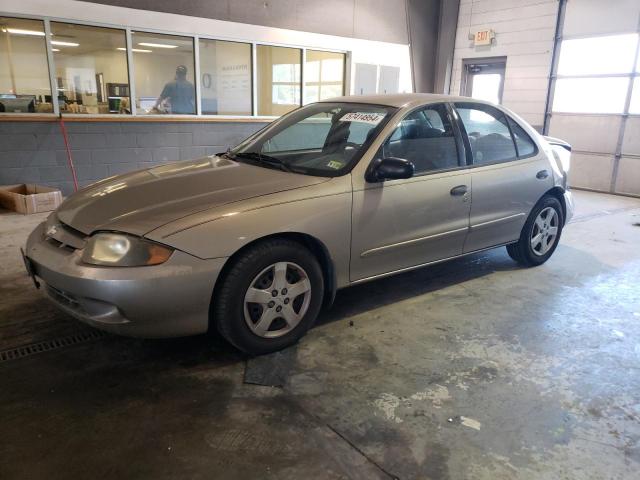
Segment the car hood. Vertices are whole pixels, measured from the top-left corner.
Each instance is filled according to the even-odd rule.
[[[211,156],[191,161],[168,164],[144,170],[109,178],[82,189],[65,200],[56,212],[58,219],[63,223],[85,234],[101,230],[111,230],[143,235],[154,229],[185,216],[211,208],[260,196],[303,187],[327,181],[327,178],[309,176],[236,162],[223,157]]]

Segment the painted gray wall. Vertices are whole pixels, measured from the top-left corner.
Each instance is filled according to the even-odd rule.
[[[72,154],[80,185],[86,185],[106,177],[173,161],[190,159],[226,150],[265,125],[264,123],[178,122],[68,122],[66,124]],[[20,183],[36,183],[60,188],[65,195],[72,193],[73,183],[59,122],[1,122],[0,127],[0,185]]]
[[[408,43],[406,20],[406,0],[88,0],[94,3],[103,4],[228,21],[364,39],[406,44]]]

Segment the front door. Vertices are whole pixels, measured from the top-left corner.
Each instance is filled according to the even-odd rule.
[[[415,174],[411,179],[371,183],[354,178],[351,263],[350,276],[352,282],[462,254],[469,223],[471,184],[471,175],[464,165],[462,150],[446,105],[438,104],[414,110],[408,114],[384,143],[374,158],[399,157],[414,162]]]

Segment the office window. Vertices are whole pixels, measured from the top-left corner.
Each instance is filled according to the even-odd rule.
[[[638,34],[626,34],[622,35],[605,36],[565,40],[561,44],[558,72],[559,75],[584,75],[629,73],[633,70],[634,56],[638,39]]]
[[[436,105],[412,112],[401,121],[389,138],[381,148],[380,157],[398,157],[411,161],[414,165],[416,174],[424,173],[459,167],[456,143],[451,123],[446,108],[442,105]]]
[[[200,39],[199,44],[200,66],[201,110],[203,114],[236,115],[252,115],[252,76],[251,45],[249,44],[214,40]]]
[[[44,25],[43,21],[0,17],[0,112],[39,113],[53,112],[53,108],[45,40]]]
[[[471,104],[456,104],[456,108],[464,125],[472,151],[474,164],[483,164],[514,160],[516,156],[515,146],[508,127],[506,117],[499,111],[490,107],[486,108]]]
[[[257,55],[257,71],[258,115],[277,116],[284,114],[300,106],[301,90],[301,78],[300,74],[301,62],[301,50],[293,48],[258,45],[256,49]]]
[[[130,104],[125,30],[52,22],[51,27],[55,72],[60,109],[61,113],[112,114],[123,114],[130,113]]]
[[[556,80],[553,104],[553,112],[590,113],[623,113],[629,79],[629,77],[603,77],[601,78],[564,78]]]
[[[305,104],[325,99],[344,95],[344,73],[345,55],[341,53],[326,52],[313,50],[307,50],[304,68],[305,96],[304,102]]]
[[[132,52],[134,61],[136,101],[137,114],[195,114],[194,57],[193,38],[140,32],[132,32]]]

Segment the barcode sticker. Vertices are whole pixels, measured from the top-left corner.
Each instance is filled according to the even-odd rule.
[[[373,125],[379,124],[386,115],[382,113],[354,112],[352,112],[345,115],[338,120],[344,122],[354,122],[365,123]]]

